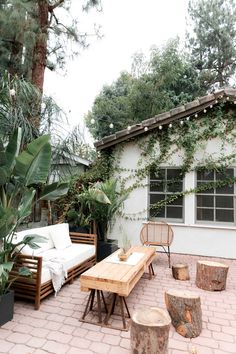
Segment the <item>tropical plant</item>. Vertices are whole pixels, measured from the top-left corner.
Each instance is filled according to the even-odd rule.
[[[49,135],[42,136],[34,140],[26,146],[24,150],[20,151],[22,137],[20,127],[14,133],[5,148],[3,144],[0,140],[0,246],[0,295],[7,292],[11,284],[9,274],[13,267],[17,251],[27,245],[34,249],[39,247],[36,243],[44,241],[43,238],[36,235],[29,235],[24,237],[22,241],[18,243],[14,243],[14,234],[20,224],[31,214],[32,206],[36,201],[35,197],[37,185],[42,189],[40,200],[54,200],[67,193],[68,187],[68,183],[62,183],[58,182],[48,185],[46,184],[51,160],[51,148]],[[24,275],[30,275],[26,268],[21,268],[20,273]]]
[[[100,239],[107,240],[107,235],[109,230],[112,226],[116,216],[117,216],[124,202],[128,195],[128,193],[123,193],[123,194],[118,191],[117,180],[115,179],[109,179],[103,182],[98,182],[95,184],[97,192],[99,189],[108,199],[110,203],[105,203],[97,202],[93,203],[90,208],[91,218],[96,224],[98,237]]]

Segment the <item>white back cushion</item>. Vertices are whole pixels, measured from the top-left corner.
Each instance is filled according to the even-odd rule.
[[[72,245],[72,242],[70,238],[69,231],[69,224],[67,223],[64,223],[60,224],[52,225],[50,228],[50,232],[51,238],[53,241],[54,245],[57,250],[62,250]]]
[[[46,238],[45,242],[41,243],[38,243],[39,248],[37,249],[32,249],[29,245],[25,245],[21,251],[22,254],[31,255],[37,255],[40,253],[48,250],[54,248],[54,244],[49,233],[51,225],[46,227],[37,228],[33,229],[29,229],[21,231],[16,233],[15,243],[23,240],[24,236],[29,235],[37,235],[42,236]]]

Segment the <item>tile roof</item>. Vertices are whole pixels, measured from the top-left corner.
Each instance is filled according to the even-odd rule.
[[[159,114],[151,118],[144,120],[137,124],[130,126],[130,129],[124,129],[113,134],[105,137],[99,141],[95,142],[94,144],[97,150],[102,150],[115,145],[121,142],[126,141],[136,136],[146,134],[151,131],[155,129],[161,125],[169,124],[177,120],[182,119],[194,114],[198,113],[212,105],[218,103],[216,101],[223,99],[228,98],[228,101],[235,102],[236,96],[236,89],[229,88],[225,88],[214,93],[198,98],[193,101],[180,106],[170,110],[170,111]],[[146,128],[147,131],[143,130]]]

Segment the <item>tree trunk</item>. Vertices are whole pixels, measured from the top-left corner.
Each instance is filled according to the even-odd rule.
[[[170,289],[165,294],[165,298],[166,306],[172,320],[172,323],[178,333],[184,337],[191,338],[199,336],[201,332],[202,328],[202,318],[201,303],[199,295],[193,292],[180,290]]]
[[[164,310],[154,307],[151,308],[145,308],[139,309],[135,311],[132,317],[131,326],[131,343],[132,353],[137,354],[168,354],[168,342],[169,332],[171,321],[170,317]]]
[[[174,264],[172,267],[172,274],[174,278],[174,279],[179,280],[184,280],[182,281],[188,280],[190,279],[189,274],[188,265],[186,264],[177,263],[179,264]]]
[[[38,25],[39,27],[33,53],[33,59],[32,76],[31,81],[41,92],[43,91],[44,77],[47,55],[47,51],[48,29],[48,14],[49,16],[48,7],[48,0],[38,0],[38,4],[37,8],[38,12],[37,16],[38,18]]]
[[[197,287],[198,287],[205,290],[214,291],[220,291],[225,289],[226,285],[227,275],[229,267],[226,265],[222,263],[209,261],[198,261],[197,264],[196,283]]]

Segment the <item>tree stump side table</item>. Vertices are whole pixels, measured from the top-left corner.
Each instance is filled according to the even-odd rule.
[[[193,292],[174,289],[169,289],[165,294],[165,300],[166,306],[172,321],[172,323],[178,333],[184,337],[189,338],[193,338],[199,336],[202,330],[202,318],[201,303],[199,295],[197,293]]]
[[[152,307],[150,308],[143,308],[136,310],[133,314],[131,322],[131,343],[132,353],[139,354],[168,354],[168,346],[169,332],[171,321],[170,317],[166,311],[156,307]]]
[[[213,291],[220,291],[225,289],[226,287],[227,274],[228,272],[229,266],[226,265],[222,263],[210,261],[198,261],[197,263],[196,282],[196,286],[204,290]]]
[[[174,278],[174,279],[179,280],[185,281],[190,279],[189,273],[188,266],[189,265],[181,263],[177,263],[172,266],[172,274]]]

